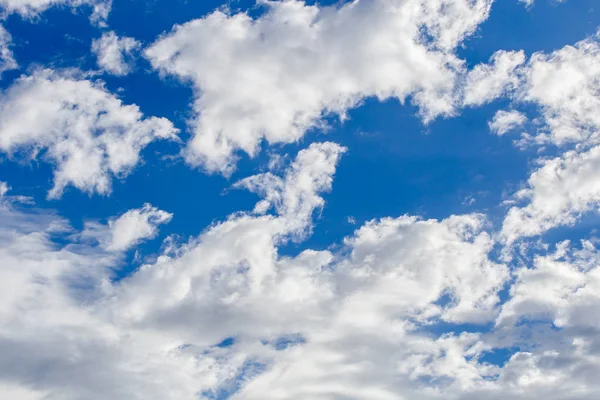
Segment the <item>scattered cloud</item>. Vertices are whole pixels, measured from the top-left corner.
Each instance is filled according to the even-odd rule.
[[[92,13],[90,17],[91,21],[101,25],[104,25],[111,8],[112,0],[0,0],[0,12],[7,14],[17,13],[26,18],[34,18],[47,9],[54,6],[76,7],[87,6],[92,7]]]
[[[126,75],[132,71],[132,60],[135,55],[134,53],[140,49],[141,43],[130,37],[118,37],[113,31],[102,33],[101,38],[94,40],[92,44],[92,52],[96,55],[98,66],[105,71],[118,76],[122,76]]]
[[[515,110],[507,111],[499,110],[494,116],[491,122],[488,123],[490,130],[500,136],[504,135],[508,132],[520,127],[527,122],[528,118],[524,114],[520,112]]]

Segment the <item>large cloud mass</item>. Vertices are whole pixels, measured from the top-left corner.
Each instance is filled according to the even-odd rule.
[[[317,6],[294,0],[264,1],[251,13],[218,11],[176,27],[156,40],[144,53],[157,71],[175,76],[195,87],[191,138],[183,151],[189,164],[225,174],[234,171],[238,150],[254,156],[262,144],[299,142],[308,130],[323,126],[329,113],[341,118],[367,98],[411,100],[424,122],[505,99],[506,110],[493,110],[489,128],[502,141],[521,134],[513,143],[522,150],[535,150],[530,175],[506,201],[511,205],[497,227],[493,217],[479,213],[457,214],[435,219],[404,214],[368,220],[339,242],[294,247],[312,235],[347,147],[331,142],[305,144],[291,160],[281,155],[279,166],[232,182],[232,188],[250,191],[260,198],[252,210],[237,210],[204,228],[188,241],[168,235],[155,255],[143,255],[143,242],[159,237],[162,227],[178,216],[178,210],[164,210],[143,201],[104,220],[87,220],[76,230],[67,219],[12,190],[19,182],[0,182],[0,398],[19,400],[321,399],[582,400],[600,398],[600,251],[593,230],[582,239],[548,244],[539,236],[556,227],[575,225],[600,206],[600,41],[597,35],[548,53],[499,50],[486,62],[467,69],[455,50],[488,16],[493,0],[357,0],[334,6]],[[43,160],[53,166],[54,184],[47,196],[57,200],[69,185],[88,193],[109,194],[114,179],[124,177],[140,164],[143,149],[154,140],[177,140],[179,131],[165,118],[145,117],[137,105],[126,105],[102,83],[79,70],[56,71],[37,67],[8,84],[0,97],[0,151],[19,161]],[[122,76],[132,71],[125,58],[141,46],[137,40],[106,32],[91,45],[102,70]],[[98,18],[106,15],[110,1],[0,0],[2,11],[32,17],[53,5],[75,6],[92,5]],[[16,67],[9,34],[0,27],[0,72]]]

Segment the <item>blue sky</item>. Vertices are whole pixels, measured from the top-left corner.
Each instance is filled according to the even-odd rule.
[[[0,361],[0,393],[15,399],[77,399],[264,398],[283,399],[520,398],[585,399],[600,395],[600,386],[587,376],[600,368],[596,349],[600,327],[581,316],[600,314],[597,274],[598,146],[600,91],[600,10],[594,0],[537,1],[497,0],[381,0],[348,2],[132,0],[46,1],[0,0],[3,27],[11,38],[1,43],[3,56],[0,89],[0,274],[7,286],[0,312],[0,350],[12,348],[6,364]],[[504,110],[520,120],[502,132],[491,127]],[[108,14],[90,19],[93,5],[110,6]],[[110,35],[118,41],[96,50]],[[132,50],[125,50],[122,38],[130,38]],[[91,372],[106,371],[96,382]],[[29,321],[45,314],[38,326]],[[97,166],[92,156],[105,154]]]

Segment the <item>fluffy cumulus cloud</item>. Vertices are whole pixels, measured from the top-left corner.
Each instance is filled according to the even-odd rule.
[[[0,208],[4,223],[0,229],[0,306],[0,392],[21,399],[264,399],[344,398],[353,399],[463,399],[592,398],[600,393],[594,374],[600,367],[594,313],[600,312],[597,271],[600,254],[591,240],[576,246],[561,242],[552,253],[542,249],[531,266],[515,270],[507,301],[501,305],[499,293],[509,281],[508,268],[490,258],[494,243],[483,215],[471,214],[430,221],[408,216],[369,221],[348,237],[336,251],[307,249],[294,256],[281,256],[278,249],[312,224],[312,213],[323,204],[322,192],[331,189],[336,164],[345,149],[332,143],[320,143],[302,150],[281,176],[266,174],[252,176],[237,184],[263,196],[253,211],[236,212],[183,245],[170,242],[156,261],[141,266],[135,273],[115,283],[112,272],[122,266],[122,252],[142,238],[153,237],[157,226],[171,216],[148,205],[94,227],[95,238],[115,238],[115,231],[121,231],[120,245],[109,249],[102,240],[92,241],[88,232],[77,233],[57,214],[24,208],[10,196],[4,196]],[[519,347],[505,363],[492,364],[485,360],[490,353]],[[460,332],[465,323],[472,333]],[[492,331],[476,327],[495,326]]]
[[[172,214],[156,208],[149,204],[145,204],[142,208],[130,210],[117,218],[110,219],[108,222],[108,230],[102,224],[91,222],[87,223],[81,236],[95,239],[100,243],[103,248],[109,251],[123,251],[128,249],[147,239],[154,238],[158,233],[158,226],[169,222],[173,216]]]
[[[468,70],[454,51],[487,17],[492,0],[358,0],[332,6],[309,5],[299,0],[265,1],[251,14],[214,12],[167,32],[144,52],[157,70],[189,82],[196,89],[190,126],[193,134],[184,152],[188,162],[212,172],[232,173],[239,150],[255,155],[262,143],[298,142],[308,130],[322,126],[328,114],[342,117],[367,97],[394,98],[417,105],[423,121],[508,98],[508,111],[497,111],[488,126],[499,137],[526,125],[515,145],[535,151],[532,173],[512,197],[501,227],[495,227],[486,215],[474,213],[431,219],[405,214],[369,220],[335,243],[298,244],[311,236],[347,148],[334,142],[308,143],[294,157],[272,156],[268,170],[235,181],[230,188],[250,191],[259,198],[252,209],[238,210],[202,229],[188,241],[164,234],[155,254],[131,258],[175,216],[148,203],[105,219],[86,221],[76,230],[67,219],[19,194],[19,182],[6,175],[0,181],[0,397],[18,400],[210,400],[223,399],[524,400],[532,398],[582,400],[600,398],[600,240],[591,234],[583,240],[548,244],[536,237],[555,227],[573,225],[600,207],[600,41],[597,35],[549,53],[499,51],[487,62]],[[112,180],[126,176],[140,163],[142,150],[155,139],[177,140],[179,131],[165,118],[145,117],[136,105],[126,105],[97,80],[77,70],[57,71],[37,68],[13,81],[0,95],[0,151],[19,161],[43,160],[54,168],[54,184],[47,196],[56,200],[69,185],[88,193],[110,194]],[[130,72],[128,57],[140,48],[136,41],[107,32],[92,44],[102,70],[119,76]],[[95,15],[106,15],[110,1],[0,1],[3,11],[31,17],[53,5],[98,7]],[[10,35],[0,29],[0,70],[17,67],[10,51]]]
[[[509,91],[516,89],[519,82],[516,72],[517,68],[525,62],[525,55],[523,51],[515,52],[499,51],[494,54],[490,60],[490,64],[480,64],[468,72],[464,88],[464,96],[463,103],[467,106],[479,106],[505,94]]]
[[[574,224],[584,212],[597,210],[600,203],[600,193],[594,178],[598,171],[598,146],[600,142],[600,119],[597,111],[600,107],[600,42],[597,34],[575,44],[566,46],[550,53],[536,52],[525,62],[523,52],[497,52],[487,64],[478,65],[468,73],[464,99],[464,104],[484,104],[502,96],[508,96],[516,105],[524,105],[535,109],[534,132],[524,133],[517,142],[520,147],[536,147],[541,151],[549,147],[554,151],[552,156],[539,158],[524,188],[516,193],[514,200],[526,204],[512,207],[508,213],[502,229],[503,236],[510,242],[522,237],[539,235],[554,227]],[[526,123],[528,116],[518,111],[498,111],[490,125],[490,129],[498,135]]]
[[[71,7],[89,6],[92,10],[90,18],[93,22],[103,25],[111,9],[112,0],[0,0],[0,10],[4,15],[16,13],[26,18],[34,18],[47,9],[54,6]]]
[[[538,235],[554,227],[564,225],[573,225],[586,212],[597,211],[600,204],[600,181],[596,178],[600,172],[600,145],[586,152],[570,151],[559,157],[543,161],[543,165],[532,173],[527,183],[526,188],[516,193],[516,198],[528,202],[525,206],[515,206],[510,209],[504,221],[503,228],[503,233],[510,242],[522,236],[531,236]]]
[[[381,100],[392,97],[403,101],[410,95],[425,120],[454,113],[454,89],[458,71],[462,70],[463,64],[454,54],[455,48],[487,18],[493,0],[461,0],[355,1],[336,6],[320,6],[294,1],[260,1],[266,10],[256,19],[245,13],[227,14],[219,11],[176,27],[146,50],[145,55],[159,71],[193,82],[197,95],[192,122],[194,134],[186,153],[189,162],[211,171],[230,172],[235,166],[235,152],[240,149],[251,155],[256,153],[262,140],[272,143],[298,141],[309,129],[321,126],[325,115],[332,114],[344,118],[346,112],[367,97],[376,97]]]
[[[550,54],[540,53],[533,54],[526,66],[519,72],[522,82],[522,88],[516,96],[517,101],[536,105],[541,112],[542,126],[534,135],[524,135],[521,144],[526,146],[530,145],[555,146],[560,151],[569,150],[557,157],[541,161],[541,167],[533,172],[525,189],[516,194],[518,199],[527,198],[531,201],[523,207],[514,207],[509,211],[502,230],[508,239],[539,234],[556,226],[572,224],[585,212],[597,210],[600,205],[600,194],[596,178],[599,168],[600,119],[597,111],[600,106],[600,45],[597,34],[572,46],[567,46]]]
[[[442,221],[403,217],[371,221],[346,239],[341,252],[306,250],[294,257],[278,256],[278,248],[312,223],[309,216],[324,203],[319,193],[330,189],[335,166],[344,149],[332,143],[314,144],[300,153],[282,177],[258,175],[242,183],[265,196],[255,211],[236,213],[180,247],[168,247],[155,263],[143,265],[135,274],[118,283],[111,283],[111,272],[120,265],[120,253],[134,240],[154,235],[151,231],[130,227],[163,222],[171,216],[150,207],[130,211],[106,225],[95,225],[95,232],[115,239],[115,231],[121,230],[119,246],[108,247],[89,240],[89,233],[75,234],[66,222],[51,212],[33,216],[7,200],[2,205],[4,225],[0,231],[2,300],[0,311],[0,346],[3,350],[0,377],[5,393],[19,393],[23,398],[92,399],[159,399],[214,398],[228,394],[243,398],[307,398],[395,398],[401,393],[414,396],[425,388],[423,381],[441,379],[445,390],[483,386],[487,376],[494,373],[494,367],[477,361],[486,349],[478,334],[429,335],[418,330],[440,319],[457,323],[487,323],[494,320],[498,304],[498,292],[508,277],[506,267],[487,259],[493,242],[484,230],[485,222],[480,215],[455,216]],[[71,243],[60,246],[52,238],[67,234]],[[263,201],[275,206],[270,214]],[[32,383],[30,371],[38,371]]]
[[[19,159],[24,157],[32,159],[40,157],[55,166],[53,187],[48,194],[50,198],[60,197],[66,186],[71,185],[89,193],[109,194],[112,178],[126,175],[140,162],[140,151],[150,142],[160,139],[175,139],[177,132],[171,122],[163,118],[144,118],[137,106],[124,104],[116,97],[105,89],[100,82],[96,82],[77,77],[78,73],[60,74],[50,70],[39,70],[30,75],[19,78],[0,98],[0,150],[9,154],[18,153]]]
[[[95,39],[92,44],[92,51],[96,54],[98,66],[106,72],[119,76],[127,75],[132,69],[132,62],[136,51],[140,48],[141,43],[130,37],[119,37],[112,31],[103,33],[99,39]]]
[[[520,112],[515,110],[507,111],[499,110],[494,116],[491,122],[488,124],[491,131],[501,136],[505,134],[510,131],[520,127],[527,122],[527,118],[524,114]]]

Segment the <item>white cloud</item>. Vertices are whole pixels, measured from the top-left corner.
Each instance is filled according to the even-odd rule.
[[[231,172],[236,163],[235,152],[240,149],[251,155],[256,153],[263,138],[269,143],[289,143],[299,140],[307,130],[321,126],[325,114],[345,116],[346,112],[367,97],[406,99],[410,95],[425,120],[454,113],[454,90],[457,72],[463,70],[462,62],[454,54],[454,48],[487,18],[492,0],[453,0],[365,1],[361,0],[330,7],[310,6],[301,1],[260,1],[268,10],[256,20],[243,13],[228,15],[218,11],[207,16],[176,27],[145,51],[145,55],[159,71],[193,82],[197,95],[194,105],[194,136],[185,155],[192,165],[201,165],[209,171]]]
[[[85,229],[82,233],[82,237],[87,238],[94,238],[100,243],[102,247],[108,251],[125,251],[146,239],[154,238],[158,233],[158,226],[169,222],[172,218],[172,214],[158,209],[149,204],[145,204],[142,208],[129,210],[118,218],[113,218],[108,221],[108,228],[104,225],[94,222],[90,222],[86,223]]]
[[[502,51],[497,51],[491,58],[489,64],[481,64],[474,67],[467,75],[464,90],[464,95],[463,104],[467,106],[479,106],[489,102],[516,89],[519,82],[516,72],[517,68],[525,62],[525,55],[523,51],[516,52]]]
[[[526,68],[523,72],[524,84],[519,96],[519,100],[536,104],[541,108],[543,118],[547,128],[547,132],[541,131],[536,138],[536,142],[546,142],[561,146],[576,143],[591,145],[600,143],[600,117],[597,112],[600,105],[600,45],[597,35],[581,41],[573,46],[567,46],[550,54],[538,53],[533,54]]]
[[[47,9],[53,6],[59,6],[74,7],[89,6],[93,9],[90,20],[101,25],[104,25],[111,8],[112,0],[0,0],[0,11],[6,14],[16,13],[26,18],[34,18]]]
[[[240,399],[398,399],[510,399],[547,398],[551,400],[596,398],[600,391],[595,378],[600,365],[596,344],[597,318],[587,318],[600,310],[596,275],[600,256],[591,242],[584,242],[579,250],[562,243],[556,252],[548,254],[542,249],[531,268],[517,270],[509,301],[500,306],[498,293],[508,281],[508,268],[488,259],[494,244],[482,215],[453,216],[443,220],[427,220],[406,216],[376,220],[364,224],[335,251],[306,250],[295,256],[279,256],[279,248],[311,224],[310,215],[324,203],[319,193],[330,188],[335,167],[344,149],[332,143],[314,144],[300,153],[282,176],[263,174],[243,180],[237,186],[249,188],[264,197],[253,213],[237,212],[224,221],[213,224],[189,243],[169,246],[159,258],[118,283],[110,282],[110,271],[120,266],[121,254],[88,241],[86,234],[74,234],[66,222],[50,212],[19,210],[7,203],[0,210],[0,307],[0,394],[32,399],[211,399],[219,396]],[[504,366],[485,363],[482,357],[491,350],[520,347]],[[465,322],[475,326],[497,320],[493,332],[438,333],[445,330],[461,330]],[[126,213],[139,223],[158,210],[147,207]],[[536,321],[551,320],[559,329],[536,324],[519,324],[524,320]],[[110,233],[127,216],[97,228]],[[70,244],[60,246],[52,237],[67,234]]]
[[[507,240],[511,242],[522,236],[531,236],[538,235],[554,227],[564,225],[571,225],[578,221],[582,214],[597,209],[600,204],[600,181],[596,178],[600,172],[600,146],[596,146],[587,152],[579,153],[575,151],[570,151],[561,156],[544,161],[541,167],[533,172],[529,178],[527,186],[516,194],[515,198],[529,200],[524,207],[511,207],[503,223],[502,233]]]
[[[102,33],[101,38],[94,40],[92,44],[92,51],[96,54],[98,66],[105,71],[118,76],[126,75],[132,71],[132,60],[134,53],[141,47],[141,43],[130,37],[118,37],[113,31]]]
[[[517,103],[536,105],[541,113],[542,128],[535,134],[527,139],[534,145],[549,144],[562,147],[576,144],[588,147],[600,143],[600,117],[596,111],[600,106],[600,45],[599,36],[595,35],[573,45],[569,45],[551,53],[538,52],[533,54],[526,64],[523,51],[515,52],[497,51],[489,63],[476,66],[468,75],[464,103],[468,105],[480,105],[502,96],[507,96]]]
[[[258,214],[265,213],[271,207],[275,208],[278,214],[285,218],[289,225],[287,229],[291,232],[296,232],[301,235],[311,224],[313,210],[323,206],[324,201],[317,193],[330,190],[332,182],[332,178],[338,158],[347,150],[334,143],[312,144],[308,150],[300,152],[285,174],[284,178],[279,178],[271,173],[267,173],[253,176],[236,183],[234,187],[243,187],[260,194],[265,198],[256,205],[255,210]]]
[[[32,75],[19,78],[0,98],[0,150],[10,153],[20,150],[19,157],[24,153],[32,159],[39,155],[56,166],[54,174],[54,186],[49,193],[50,198],[60,197],[66,186],[70,185],[87,192],[105,194],[110,193],[112,176],[126,176],[140,162],[140,152],[148,143],[158,139],[175,139],[177,132],[171,122],[163,118],[144,118],[136,105],[123,105],[121,101],[105,89],[100,83],[60,74],[49,70],[39,70]]]
[[[9,70],[16,69],[18,66],[12,51],[10,47],[12,43],[12,37],[1,24],[0,27],[0,78],[2,73]]]
[[[522,53],[497,52],[490,65],[480,65],[470,72],[468,82],[475,76],[474,82],[488,82],[474,86],[481,90],[471,90],[478,95],[469,95],[468,89],[465,102],[481,104],[507,94],[514,103],[535,106],[541,115],[533,121],[539,128],[532,134],[524,133],[518,143],[521,147],[534,146],[551,146],[560,153],[551,159],[542,158],[536,161],[542,166],[533,171],[525,187],[515,195],[515,200],[528,200],[527,205],[510,208],[502,229],[503,237],[511,242],[523,236],[539,235],[552,228],[575,223],[583,213],[596,210],[600,202],[600,190],[594,177],[598,172],[598,159],[600,139],[600,117],[597,111],[600,107],[600,39],[596,34],[571,46],[566,46],[551,53],[535,52],[525,64]],[[525,116],[515,113],[507,114],[500,110],[489,127],[500,134],[512,127],[525,121]],[[499,62],[504,58],[516,62]],[[497,64],[509,67],[497,68]]]
[[[492,121],[488,123],[490,130],[498,135],[502,136],[506,133],[519,127],[526,123],[528,119],[524,114],[518,111],[514,110],[507,111],[499,110],[494,116]]]
[[[6,182],[0,181],[0,199],[2,199],[6,193],[10,190],[10,188]]]

